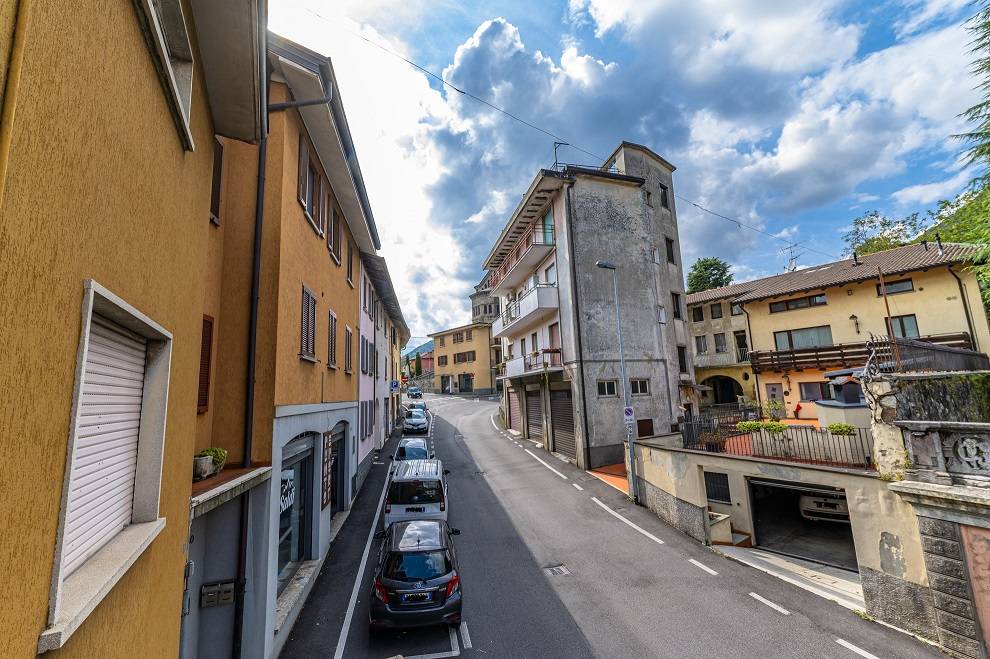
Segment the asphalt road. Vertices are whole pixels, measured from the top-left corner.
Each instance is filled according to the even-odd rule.
[[[907,635],[861,618],[852,612],[766,574],[719,556],[661,521],[647,509],[634,505],[620,492],[521,439],[513,439],[492,422],[498,408],[494,402],[426,396],[434,417],[431,434],[437,455],[449,471],[450,524],[463,532],[455,538],[465,595],[464,624],[457,629],[439,628],[369,635],[367,626],[371,573],[378,551],[378,540],[369,541],[387,474],[387,460],[373,467],[282,652],[282,657],[396,657],[431,659],[456,656],[501,657],[837,657],[939,657],[941,653]],[[369,556],[355,592],[355,578],[364,555]],[[545,569],[562,565],[568,574],[550,576]]]

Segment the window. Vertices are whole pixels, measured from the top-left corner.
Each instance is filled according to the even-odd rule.
[[[830,325],[807,328],[774,332],[776,350],[786,350],[829,346],[833,345]]]
[[[465,336],[465,340],[470,341],[472,340],[473,336],[473,330],[468,329],[470,330],[466,330]]]
[[[825,293],[816,295],[769,303],[771,313],[775,313],[785,311],[826,305],[827,301]]]
[[[644,190],[645,194],[645,201],[647,206],[649,207],[653,207],[652,198],[652,193],[648,190]]]
[[[641,438],[646,437],[650,437],[654,435],[654,426],[653,419],[637,419],[637,437]]]
[[[706,494],[708,501],[731,504],[728,475],[723,473],[704,472]]]
[[[687,356],[687,351],[685,346],[678,346],[677,348],[679,369],[679,373],[688,373]]]
[[[650,393],[649,386],[649,379],[630,379],[630,387],[632,395],[647,395]]]
[[[652,256],[654,263],[659,265],[661,263],[660,250],[657,248],[653,248],[652,251]]]
[[[673,311],[673,315],[675,319],[682,319],[681,296],[679,293],[673,292],[671,294],[672,305]]]
[[[895,316],[888,320],[889,328],[892,334],[898,338],[916,338],[920,337],[916,316],[912,315]]]
[[[827,382],[804,382],[799,383],[800,395],[800,400],[805,401],[829,400],[833,399],[831,385]]]
[[[675,243],[673,239],[669,238],[665,238],[666,252],[666,256],[668,263],[672,264],[676,263],[675,252]]]
[[[730,312],[732,316],[737,316],[743,314],[743,309],[742,304],[738,303],[732,303],[730,308]]]
[[[462,332],[456,332],[453,336],[453,343],[460,343],[464,341],[464,333]]]
[[[913,291],[913,282],[910,278],[909,279],[901,280],[885,282],[883,291],[880,284],[876,284],[877,295],[882,296],[885,290],[887,295],[910,292]]]
[[[440,366],[447,366],[448,364],[448,357],[445,355],[437,357],[437,364]]]
[[[301,312],[300,357],[311,361],[315,361],[315,323],[316,299],[312,292],[303,285],[302,293]]]
[[[725,353],[727,350],[725,334],[723,333],[714,333],[715,349],[716,353]]]
[[[349,327],[345,327],[345,343],[344,347],[345,353],[345,363],[344,367],[346,373],[351,374],[353,371],[353,330]]]
[[[712,319],[721,319],[723,316],[723,310],[721,302],[710,305],[710,313]]]
[[[537,333],[533,332],[531,335],[531,348],[534,353],[539,350]]]
[[[663,208],[669,209],[669,196],[668,189],[665,185],[661,184],[659,185],[660,195],[660,201]]]
[[[469,352],[454,353],[454,363],[461,363],[472,362],[476,360],[476,351],[467,351]]]
[[[198,400],[197,409],[198,413],[204,413],[208,411],[210,387],[210,378],[212,347],[212,343],[214,320],[212,317],[204,315],[202,323],[200,365],[198,385]]]
[[[438,346],[440,347],[444,347],[445,345],[445,337],[443,336],[439,336],[437,342],[438,340]]]
[[[551,264],[545,269],[544,274],[544,279],[547,284],[556,284],[557,282],[556,269],[555,264]]]
[[[328,188],[328,195],[326,201],[326,206],[328,218],[327,245],[330,252],[337,264],[340,265],[342,236],[341,231],[340,217],[336,210],[329,192],[329,185]]]
[[[135,4],[144,28],[148,47],[154,58],[154,62],[169,103],[169,107],[180,133],[180,137],[185,150],[192,151],[194,147],[190,125],[191,100],[194,68],[193,52],[186,27],[180,0],[137,0]]]
[[[347,246],[347,281],[353,288],[353,243],[350,241],[348,241]]]
[[[337,369],[337,317],[332,310],[328,312],[328,336],[327,367]]]
[[[704,322],[704,306],[696,306],[691,308],[692,318],[692,322]]]
[[[323,236],[322,218],[320,214],[320,198],[322,191],[321,177],[314,161],[309,158],[309,147],[308,142],[304,134],[299,135],[298,192],[298,200],[303,207],[306,218],[317,233]]]
[[[703,354],[707,353],[708,349],[707,342],[707,335],[701,335],[699,336],[695,336],[696,354]]]
[[[223,159],[223,145],[219,138],[215,137],[214,144],[211,197],[210,215],[210,219],[213,224],[219,226],[220,222],[221,191],[222,187]]]
[[[603,397],[608,397],[617,396],[617,380],[600,380],[597,382],[598,396]]]

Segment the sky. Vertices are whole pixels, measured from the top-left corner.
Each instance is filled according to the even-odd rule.
[[[675,165],[674,192],[685,272],[698,257],[718,256],[730,262],[736,281],[782,272],[793,254],[804,267],[842,257],[842,234],[855,218],[872,209],[895,215],[925,211],[962,190],[972,177],[959,159],[960,143],[950,137],[966,128],[959,114],[978,100],[964,23],[972,9],[967,0],[894,0],[867,2],[768,0],[559,0],[484,2],[437,0],[271,0],[270,29],[331,58],[388,265],[408,325],[415,337],[471,321],[469,295],[484,274],[480,265],[536,172],[554,163],[553,138],[456,91],[465,90],[572,144],[558,149],[560,162],[597,166],[623,139],[646,145]],[[442,77],[455,90],[402,60],[397,54]],[[697,205],[759,229],[763,234],[698,209]]]

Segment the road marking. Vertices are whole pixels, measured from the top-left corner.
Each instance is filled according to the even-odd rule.
[[[356,576],[345,617],[334,655],[334,659],[342,659],[357,600],[361,587],[361,583],[367,562],[371,545],[374,537],[385,497],[388,490],[389,479],[387,475],[374,517]]]
[[[645,536],[659,544],[664,544],[664,541],[650,533],[624,517],[617,512],[613,510],[596,497],[592,497],[592,501],[593,501],[607,512]]]
[[[779,612],[785,615],[790,615],[790,612],[784,608],[765,598],[753,592],[750,592],[749,595],[758,601]]]
[[[838,644],[854,652],[859,655],[868,659],[878,659],[878,657],[840,638],[837,638],[836,641]]]
[[[525,452],[561,478],[566,480],[569,478],[557,470],[552,466],[543,460],[527,449],[524,448]],[[520,444],[519,447],[523,448]]]
[[[583,491],[583,488],[579,485],[576,483],[572,483],[573,487],[577,489],[579,491]]]
[[[494,415],[493,414],[490,418],[491,422],[493,426],[497,432],[501,433],[501,430],[496,423]]]
[[[425,654],[421,655],[413,655],[411,656],[397,655],[403,659],[445,659],[460,656],[460,648],[458,644],[457,635],[453,627],[448,627],[451,646],[451,650],[447,652]],[[470,646],[465,645],[466,648]]]
[[[698,561],[694,559],[689,559],[689,562],[706,572],[712,575],[717,575],[718,572],[710,568]]]
[[[461,637],[464,649],[472,649],[472,644],[466,621],[462,621],[459,626],[460,630]]]

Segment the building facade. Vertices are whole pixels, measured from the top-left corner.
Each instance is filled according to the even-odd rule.
[[[208,258],[215,241],[209,219],[215,135],[251,143],[259,141],[264,125],[258,72],[264,50],[264,2],[157,2],[59,3],[5,2],[0,9],[0,201],[3,237],[0,241],[0,368],[6,375],[0,387],[0,433],[9,452],[0,471],[5,538],[0,544],[0,559],[8,571],[0,591],[8,604],[0,615],[0,655],[22,657],[53,651],[64,657],[124,657],[139,649],[161,656],[177,656],[189,511],[191,460],[197,436],[196,404],[202,327],[202,291],[210,276]]]
[[[434,352],[432,361],[433,371],[433,390],[437,393],[455,394],[471,393],[486,394],[494,392],[494,384],[490,359],[491,334],[489,325],[482,322],[457,327],[428,335],[433,340]],[[423,372],[427,370],[424,355]]]
[[[682,415],[681,390],[693,384],[693,368],[687,343],[682,269],[672,183],[673,166],[646,147],[624,141],[600,168],[567,166],[560,171],[540,170],[484,261],[491,294],[499,298],[502,314],[493,324],[491,333],[502,341],[503,361],[498,374],[504,386],[501,411],[506,425],[585,468],[623,462],[623,395],[616,320],[616,304],[621,312],[628,385],[636,418],[636,436],[645,437],[667,431]],[[598,261],[610,262],[616,270],[595,267]],[[619,300],[614,295],[613,274],[618,277]]]

